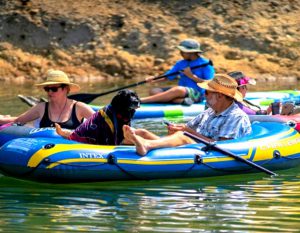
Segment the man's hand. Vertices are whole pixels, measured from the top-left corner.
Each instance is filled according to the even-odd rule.
[[[183,74],[192,79],[193,79],[194,75],[191,70],[190,67],[185,68],[182,72]]]
[[[168,132],[169,136],[171,134],[173,134],[178,131],[185,131],[186,129],[186,125],[184,124],[169,124],[168,127]]]
[[[158,82],[166,80],[166,78],[161,78],[154,80],[156,77],[154,76],[149,77],[145,78],[145,80],[147,83]]]

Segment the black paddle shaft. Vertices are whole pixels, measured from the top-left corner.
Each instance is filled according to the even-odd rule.
[[[247,164],[252,167],[264,172],[270,175],[274,175],[276,176],[277,174],[249,160],[244,159],[244,158],[234,154],[231,152],[223,149],[214,144],[207,141],[190,133],[186,132],[184,132],[185,135],[191,138],[208,146],[213,149],[231,157],[239,161]]]
[[[92,102],[95,98],[105,95],[115,92],[125,89],[141,85],[141,84],[145,84],[147,81],[145,80],[143,81],[142,81],[125,86],[108,91],[107,92],[90,94],[88,93],[82,93],[70,95],[69,94],[68,98],[83,102],[88,104],[88,103]],[[180,74],[183,71],[178,71],[167,74],[164,74],[156,77],[151,80],[156,80],[161,79],[166,77]],[[206,63],[192,67],[189,68],[192,70],[198,68],[204,67],[208,65],[212,65],[212,62],[210,61],[207,63]]]

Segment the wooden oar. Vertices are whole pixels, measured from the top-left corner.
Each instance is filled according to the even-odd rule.
[[[141,85],[141,84],[145,84],[147,81],[143,80],[145,81],[142,81],[125,86],[108,91],[101,93],[96,93],[92,94],[88,93],[82,93],[70,95],[69,94],[68,98],[72,99],[86,103],[88,103],[92,102],[95,98],[105,95],[115,92],[125,89]],[[167,74],[163,74],[152,79],[155,80],[156,80],[164,78],[170,76],[176,75],[181,73],[183,71],[176,71],[178,72],[174,72]],[[190,67],[191,70],[202,67],[212,64],[211,60],[207,63],[203,64],[192,67]]]
[[[186,132],[184,132],[185,135],[191,138],[208,146],[213,149],[231,157],[241,162],[245,163],[250,166],[266,173],[270,175],[274,175],[276,176],[277,174],[249,160],[244,159],[244,158],[234,154],[231,152],[223,149],[214,144],[207,141],[190,133]]]

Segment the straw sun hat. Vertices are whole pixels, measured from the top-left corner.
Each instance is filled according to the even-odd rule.
[[[50,70],[47,71],[46,80],[45,82],[38,84],[36,84],[36,86],[41,87],[50,86],[48,85],[64,84],[69,86],[70,90],[70,92],[76,92],[80,90],[80,86],[74,83],[71,83],[67,75],[63,71],[50,69]]]
[[[220,93],[233,98],[234,99],[239,102],[241,102],[243,101],[243,97],[241,93],[237,90],[237,85],[236,80],[225,74],[216,74],[212,80],[207,81],[199,83],[198,82],[198,86],[209,91],[216,92]]]

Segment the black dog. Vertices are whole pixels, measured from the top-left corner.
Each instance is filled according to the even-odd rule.
[[[129,122],[132,118],[134,114],[136,109],[140,107],[140,100],[138,96],[134,91],[128,90],[122,90],[117,93],[117,95],[111,100],[111,105],[117,114],[118,119],[119,119],[125,122],[127,121]]]
[[[56,127],[57,133],[71,140],[92,144],[105,145],[117,145],[121,144],[124,138],[122,129],[123,125],[130,125],[132,119],[134,115],[135,111],[140,105],[140,100],[136,93],[130,90],[121,90],[113,98],[110,104],[101,109],[93,115],[77,128],[70,134],[67,133]]]

